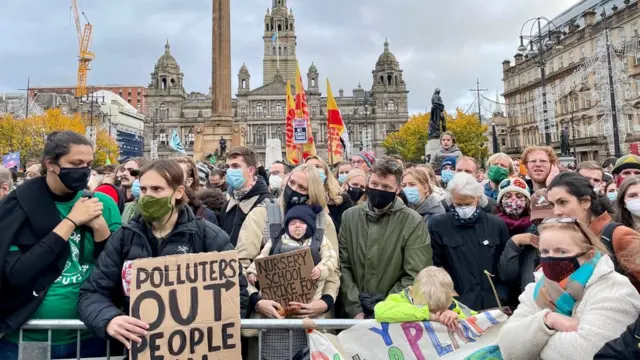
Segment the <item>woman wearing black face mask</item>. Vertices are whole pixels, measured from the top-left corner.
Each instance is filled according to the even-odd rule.
[[[593,359],[597,351],[608,341],[620,336],[627,326],[635,322],[640,312],[640,295],[627,279],[616,271],[607,249],[586,225],[573,218],[548,218],[538,229],[540,234],[539,245],[541,270],[536,273],[536,284],[529,284],[520,298],[521,303],[501,330],[498,343],[504,359],[551,359],[568,357],[574,359]]]
[[[17,359],[18,353],[19,328],[29,319],[78,319],[77,306],[80,287],[92,270],[94,261],[104,247],[112,232],[121,227],[121,220],[118,208],[114,201],[103,193],[88,194],[83,192],[87,185],[91,171],[89,166],[93,160],[93,149],[90,141],[83,136],[73,132],[54,132],[49,135],[44,148],[43,165],[47,175],[27,182],[9,195],[0,207],[0,227],[4,233],[0,237],[0,256],[2,287],[0,307],[0,332],[5,334],[0,340],[0,359]],[[80,354],[76,354],[77,332],[73,331],[52,331],[52,358],[86,357],[99,357],[104,355],[105,342],[91,338],[82,341]],[[48,341],[47,331],[24,331],[22,341]]]
[[[352,169],[348,174],[346,180],[343,185],[343,188],[347,193],[355,204],[358,205],[367,201],[366,191],[366,187],[368,179],[367,175],[363,171],[359,169]]]
[[[261,205],[253,209],[247,216],[240,231],[236,248],[241,263],[244,268],[248,268],[253,260],[259,255],[263,244],[279,235],[278,233],[271,234],[272,229],[281,229],[283,220],[287,211],[296,205],[305,204],[312,206],[317,206],[324,209],[317,217],[317,235],[323,233],[334,249],[338,249],[338,240],[334,224],[327,212],[327,203],[326,194],[319,174],[315,167],[310,165],[302,165],[294,169],[285,179],[286,183],[281,198],[277,200],[267,200]],[[320,300],[315,300],[303,305],[298,314],[305,317],[314,318],[320,317],[332,309],[339,289],[340,279],[337,271],[329,275],[322,290],[322,296]],[[265,332],[262,337],[262,348],[263,358],[280,358],[281,354],[289,352],[289,342],[277,341],[289,335],[287,330],[272,329]],[[282,317],[278,312],[281,308],[278,304],[270,300],[261,299],[256,288],[249,285],[250,300],[249,309],[255,309],[258,314],[256,316],[276,318]],[[293,353],[306,346],[306,336],[303,331],[292,331],[292,343]],[[255,336],[249,343],[249,355],[253,355],[257,348],[258,340]],[[279,212],[281,216],[271,217]],[[244,358],[253,358],[249,356]]]

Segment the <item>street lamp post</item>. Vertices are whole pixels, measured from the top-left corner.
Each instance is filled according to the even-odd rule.
[[[529,40],[529,50],[528,55],[532,57],[537,55],[536,63],[540,69],[542,94],[542,105],[543,121],[545,133],[545,143],[547,146],[551,145],[551,133],[548,116],[547,91],[546,89],[547,83],[545,67],[546,63],[545,55],[547,50],[553,48],[560,49],[562,46],[557,45],[553,37],[555,33],[559,35],[562,33],[553,22],[544,17],[538,17],[527,20],[522,27],[520,37],[520,45],[518,48],[518,52],[523,54],[527,51],[527,47],[523,44],[525,39]],[[529,36],[523,34],[525,26],[533,21]],[[547,32],[542,34],[542,21],[546,21]],[[538,30],[535,35],[533,31],[536,25]],[[550,30],[553,25],[554,31]]]
[[[498,138],[497,135],[496,129],[496,125],[494,121],[492,121],[492,146],[493,154],[495,154],[499,152]]]

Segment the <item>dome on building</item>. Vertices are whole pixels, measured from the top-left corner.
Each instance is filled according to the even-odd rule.
[[[244,62],[240,69],[239,73],[248,74],[249,74],[248,68],[247,67],[245,63]]]
[[[175,68],[179,71],[179,65],[178,65],[176,60],[175,59],[171,54],[169,41],[167,40],[165,47],[165,51],[163,55],[159,58],[156,64],[157,69],[158,68]]]
[[[397,65],[397,61],[395,55],[389,51],[389,43],[387,39],[385,39],[384,47],[384,51],[383,52],[379,57],[376,64],[379,67],[387,65],[393,65],[393,66]]]
[[[317,73],[318,71],[314,63],[312,62],[311,66],[309,68],[308,72],[311,73]]]

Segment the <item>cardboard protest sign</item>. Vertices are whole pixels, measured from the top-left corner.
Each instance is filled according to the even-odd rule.
[[[285,308],[289,307],[289,302],[297,302],[305,304],[311,302],[316,291],[317,283],[309,277],[315,265],[309,247],[293,251],[258,259],[255,260],[258,280],[262,298],[275,301]]]
[[[508,318],[505,314],[498,310],[491,310],[460,321],[456,331],[450,331],[445,325],[435,322],[428,321],[392,324],[384,323],[378,323],[373,320],[364,322],[342,332],[337,336],[322,333],[315,331],[309,336],[309,342],[311,358],[327,360],[340,359],[387,359],[463,359],[488,346],[497,344],[498,335],[501,328]]]
[[[135,260],[132,266],[133,277],[131,282],[130,315],[149,324],[148,335],[142,338],[142,344],[133,343],[130,354],[130,360],[146,359],[187,360],[241,359],[240,330],[239,262],[235,250],[219,253],[190,254]]]

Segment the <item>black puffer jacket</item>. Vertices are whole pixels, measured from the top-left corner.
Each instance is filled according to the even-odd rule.
[[[80,291],[78,307],[80,318],[92,333],[102,338],[107,338],[106,328],[108,324],[114,317],[126,314],[129,308],[129,297],[123,292],[122,269],[126,262],[138,259],[189,253],[195,253],[194,245],[197,240],[197,221],[204,221],[204,230],[203,249],[207,252],[219,252],[233,250],[227,234],[218,227],[202,219],[197,219],[189,207],[182,206],[174,229],[160,244],[152,234],[151,230],[145,223],[141,216],[137,215],[131,222],[112,235],[100,257],[90,276],[83,285]],[[248,303],[247,280],[241,273],[240,278],[240,307],[241,317],[245,316]]]
[[[594,360],[625,360],[640,359],[640,317],[634,324],[629,326],[625,332],[621,334],[619,338],[607,342],[599,352],[595,355]]]

